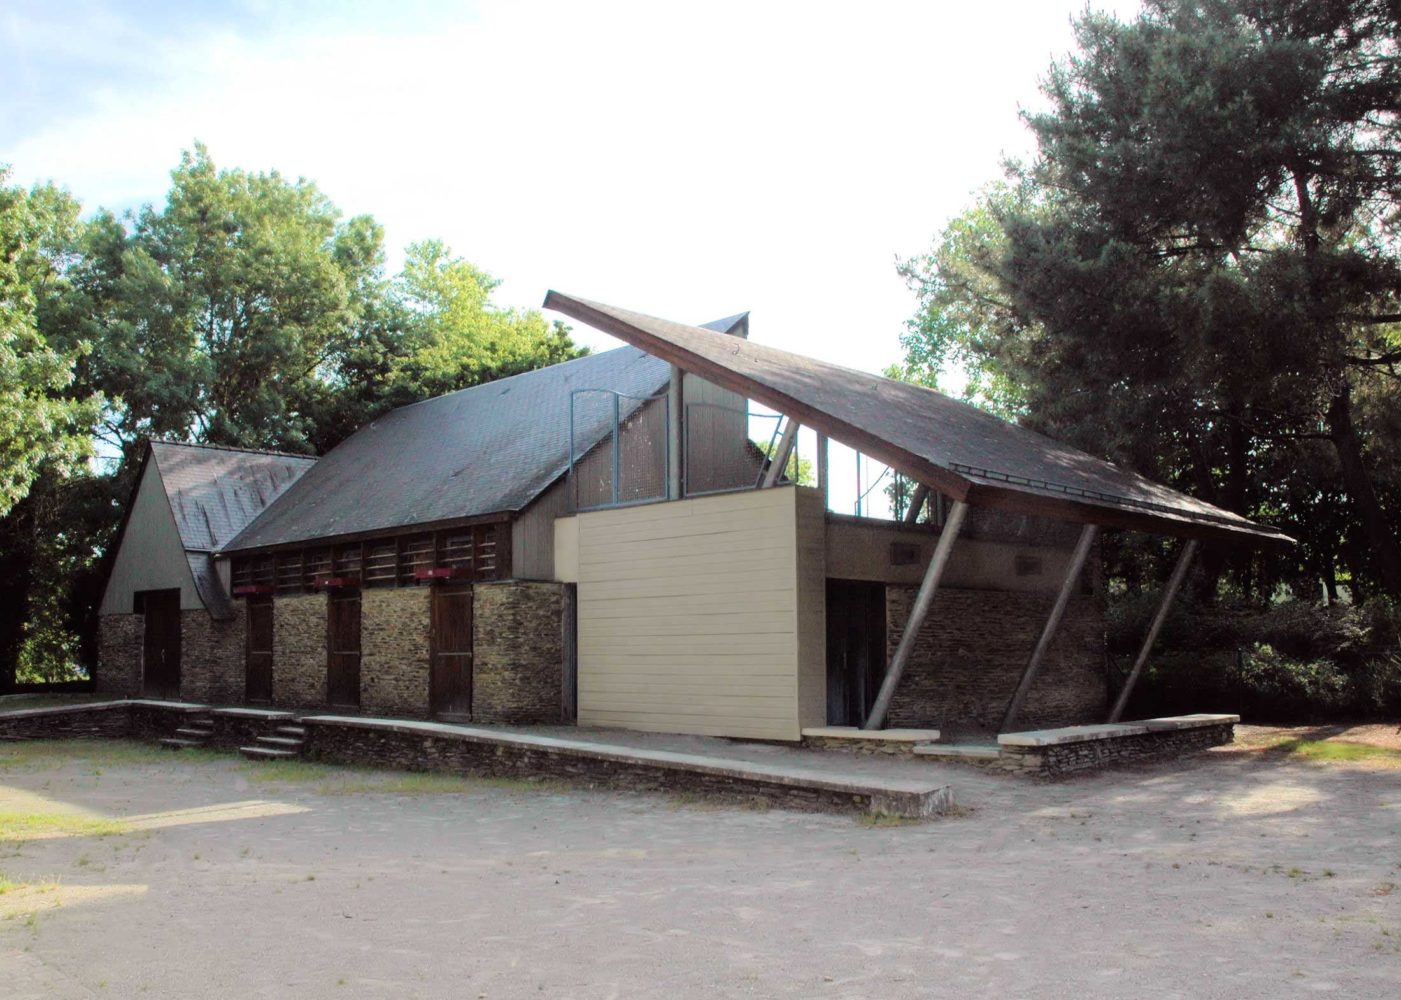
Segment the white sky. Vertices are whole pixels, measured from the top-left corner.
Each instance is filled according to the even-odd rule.
[[[218,164],[311,177],[345,213],[370,213],[386,226],[392,261],[408,241],[435,236],[503,280],[498,303],[537,307],[548,287],[690,323],[749,309],[753,339],[873,372],[898,359],[898,336],[915,306],[893,263],[924,248],[981,185],[999,175],[1001,157],[1030,149],[1017,110],[1038,103],[1037,80],[1071,45],[1070,19],[1084,0],[1011,0],[839,3],[485,2],[314,2],[290,6],[269,0],[209,5],[175,0],[117,3],[14,0],[0,14],[0,86],[9,92],[0,111],[0,156],[21,183],[53,178],[92,207],[124,208],[163,199],[180,152],[198,138],[208,144]],[[1131,15],[1137,0],[1095,0],[1094,6]],[[579,339],[599,349],[613,344],[605,335],[576,329]]]

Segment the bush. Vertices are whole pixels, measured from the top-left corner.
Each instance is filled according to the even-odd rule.
[[[1248,722],[1290,723],[1401,716],[1401,611],[1391,602],[1375,601],[1363,606],[1326,606],[1300,601],[1286,601],[1264,607],[1229,603],[1208,608],[1184,602],[1170,616],[1131,702],[1129,715],[1140,717],[1201,711],[1237,712]],[[1116,601],[1109,614],[1109,648],[1113,662],[1125,676],[1156,607],[1156,594]]]

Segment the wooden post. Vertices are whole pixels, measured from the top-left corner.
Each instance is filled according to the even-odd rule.
[[[914,489],[909,508],[906,511],[903,519],[905,523],[913,524],[917,522],[920,513],[930,493],[929,487],[919,482]]]
[[[672,365],[667,397],[668,441],[667,499],[674,500],[682,498],[684,487],[683,477],[684,447],[683,425],[684,421],[684,373],[679,367]]]
[[[872,709],[863,726],[864,730],[877,730],[882,728],[893,696],[913,650],[918,632],[926,617],[949,559],[955,541],[961,529],[967,508],[966,502],[956,501],[951,509],[949,518],[940,536],[894,656],[891,661]]]
[[[1108,719],[1111,723],[1119,721],[1134,687],[1144,667],[1187,572],[1189,565],[1195,554],[1198,544],[1194,538],[1186,542],[1171,574],[1142,646]]]
[[[781,476],[791,454],[799,427],[798,423],[790,418],[787,418],[784,430],[772,456],[760,487],[773,487]]]
[[[1054,638],[1099,530],[1097,525],[1088,524],[1083,527],[1064,580],[1050,614],[1043,628],[1005,713],[999,732],[1010,732],[1028,695],[1042,660]]]

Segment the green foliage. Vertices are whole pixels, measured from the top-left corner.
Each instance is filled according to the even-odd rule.
[[[1125,23],[1090,11],[1077,21],[1078,52],[1054,66],[1044,86],[1050,109],[1026,117],[1040,148],[1033,164],[1011,166],[1008,182],[988,189],[972,209],[949,225],[931,252],[901,265],[921,304],[907,331],[902,376],[930,383],[952,364],[967,371],[972,400],[1234,511],[1278,524],[1302,541],[1296,552],[1257,556],[1208,550],[1204,559],[1213,581],[1226,573],[1238,590],[1267,596],[1281,582],[1300,594],[1401,592],[1401,552],[1394,521],[1401,502],[1401,246],[1393,236],[1401,200],[1399,11],[1381,0],[1302,4],[1288,0],[1151,0],[1141,15]]]
[[[1171,614],[1128,710],[1139,717],[1209,710],[1239,712],[1247,721],[1289,723],[1361,718],[1393,718],[1401,714],[1401,647],[1396,640],[1401,627],[1401,608],[1389,601],[1376,600],[1364,606],[1325,606],[1303,601],[1288,601],[1262,608],[1245,602],[1224,602],[1211,607],[1187,600]],[[1146,595],[1113,602],[1110,611],[1108,639],[1111,657],[1122,674],[1126,674],[1156,604]]]
[[[217,167],[207,149],[197,144],[173,172],[167,201],[122,219],[102,210],[82,221],[76,201],[48,186],[26,192],[0,187],[0,602],[25,612],[0,618],[0,677],[16,667],[22,680],[68,680],[94,659],[95,611],[101,594],[103,565],[147,437],[321,454],[389,408],[581,355],[564,324],[548,322],[538,311],[501,309],[490,302],[497,281],[435,240],[412,245],[402,274],[386,276],[382,227],[367,215],[346,219],[310,180]],[[100,474],[84,462],[97,450],[112,461]]]
[[[66,252],[76,221],[77,204],[52,188],[40,187],[28,192],[5,185],[10,171],[0,168],[0,518],[7,514],[27,493],[45,465],[64,471],[78,468],[91,452],[87,429],[96,415],[96,400],[89,398],[70,398],[65,395],[73,381],[73,365],[87,345],[77,344],[68,352],[53,347],[38,326],[38,299],[61,292],[66,280]]]
[[[812,487],[816,485],[816,474],[812,461],[801,457],[796,446],[790,452],[787,467],[782,473],[789,481],[802,486]],[[751,442],[754,449],[766,459],[771,461],[776,442],[753,440]]]

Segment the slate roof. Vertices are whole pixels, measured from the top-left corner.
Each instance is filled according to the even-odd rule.
[[[671,365],[632,347],[622,347],[466,389],[396,409],[358,431],[327,454],[248,527],[221,547],[230,552],[520,510],[568,470],[571,392],[578,389],[609,389],[639,398],[658,394],[669,381]],[[592,443],[602,439],[611,427],[611,411],[581,405],[576,415],[576,442]]]
[[[1253,522],[927,388],[855,370],[734,337],[551,291],[545,305],[777,410],[875,458],[952,497],[980,506],[1180,536],[1234,534],[1289,540],[1277,530]]]
[[[213,567],[210,553],[233,538],[316,463],[313,457],[205,445],[151,441],[150,456],[158,470],[197,589],[207,609],[216,617],[227,617],[230,612],[229,599]]]

